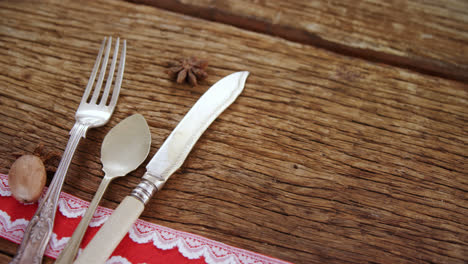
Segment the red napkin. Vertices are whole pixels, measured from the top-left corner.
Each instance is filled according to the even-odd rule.
[[[213,264],[286,264],[287,262],[269,257],[256,253],[234,247],[193,234],[172,229],[144,221],[138,220],[107,261],[106,264],[156,263]],[[37,203],[29,204],[21,204],[11,196],[7,175],[0,174],[0,236],[16,243],[20,243],[28,223],[37,209]],[[45,254],[50,257],[56,258],[64,247],[87,209],[89,203],[69,194],[61,192],[53,233]],[[100,227],[111,214],[113,210],[99,206],[83,239],[83,245],[87,244],[97,232]]]

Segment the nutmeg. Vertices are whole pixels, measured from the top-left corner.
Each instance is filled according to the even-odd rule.
[[[23,155],[16,160],[11,166],[8,177],[11,192],[14,198],[21,202],[33,202],[38,200],[46,183],[46,170],[42,160],[38,156],[32,155]]]

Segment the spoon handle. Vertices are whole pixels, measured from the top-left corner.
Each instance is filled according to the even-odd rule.
[[[106,175],[101,182],[95,195],[93,199],[85,213],[83,217],[66,246],[62,251],[54,264],[67,264],[72,263],[77,254],[82,240],[90,222],[99,203],[108,186],[112,179],[113,178]]]

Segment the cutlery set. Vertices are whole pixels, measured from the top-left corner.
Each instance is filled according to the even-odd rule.
[[[109,257],[143,211],[146,204],[155,192],[159,191],[172,174],[180,167],[197,141],[208,127],[228,106],[232,104],[243,90],[249,72],[243,71],[230,74],[217,82],[202,95],[171,133],[147,165],[141,182],[120,204],[83,251],[75,260],[83,237],[91,219],[108,185],[114,178],[124,176],[139,167],[147,157],[151,144],[151,135],[146,121],[142,115],[135,114],[125,119],[109,131],[103,141],[101,149],[101,160],[105,174],[99,187],[85,214],[64,249],[56,260],[57,264],[79,263],[83,264],[104,263]],[[75,115],[76,122],[70,132],[70,138],[53,179],[35,214],[27,226],[22,242],[11,264],[22,263],[41,263],[45,251],[51,236],[59,197],[70,162],[81,138],[85,136],[88,129],[105,125],[109,120],[116,106],[121,86],[125,63],[127,41],[123,40],[121,49],[119,37],[116,41],[104,90],[101,92],[112,46],[112,37],[104,38],[85,91]],[[119,59],[117,73],[114,72]],[[99,75],[96,81],[98,70]]]

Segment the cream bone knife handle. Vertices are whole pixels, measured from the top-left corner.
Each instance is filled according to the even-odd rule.
[[[138,199],[132,196],[127,196],[120,204],[91,241],[78,257],[74,263],[89,264],[97,264],[104,263],[109,257],[120,242],[125,236],[135,222],[144,210],[144,204]]]
[[[138,199],[132,196],[126,196],[124,199],[105,223],[100,229],[95,236],[74,262],[75,264],[79,263],[84,264],[104,263],[109,257],[120,242],[122,240],[143,211],[144,209],[144,204]]]
[[[73,264],[99,264],[104,263],[110,256],[114,250],[125,236],[144,210],[145,205],[149,200],[153,194],[163,186],[165,181],[161,181],[156,185],[146,180],[142,180],[142,182],[134,189],[130,195],[125,197],[109,218],[96,234],[79,256]]]

